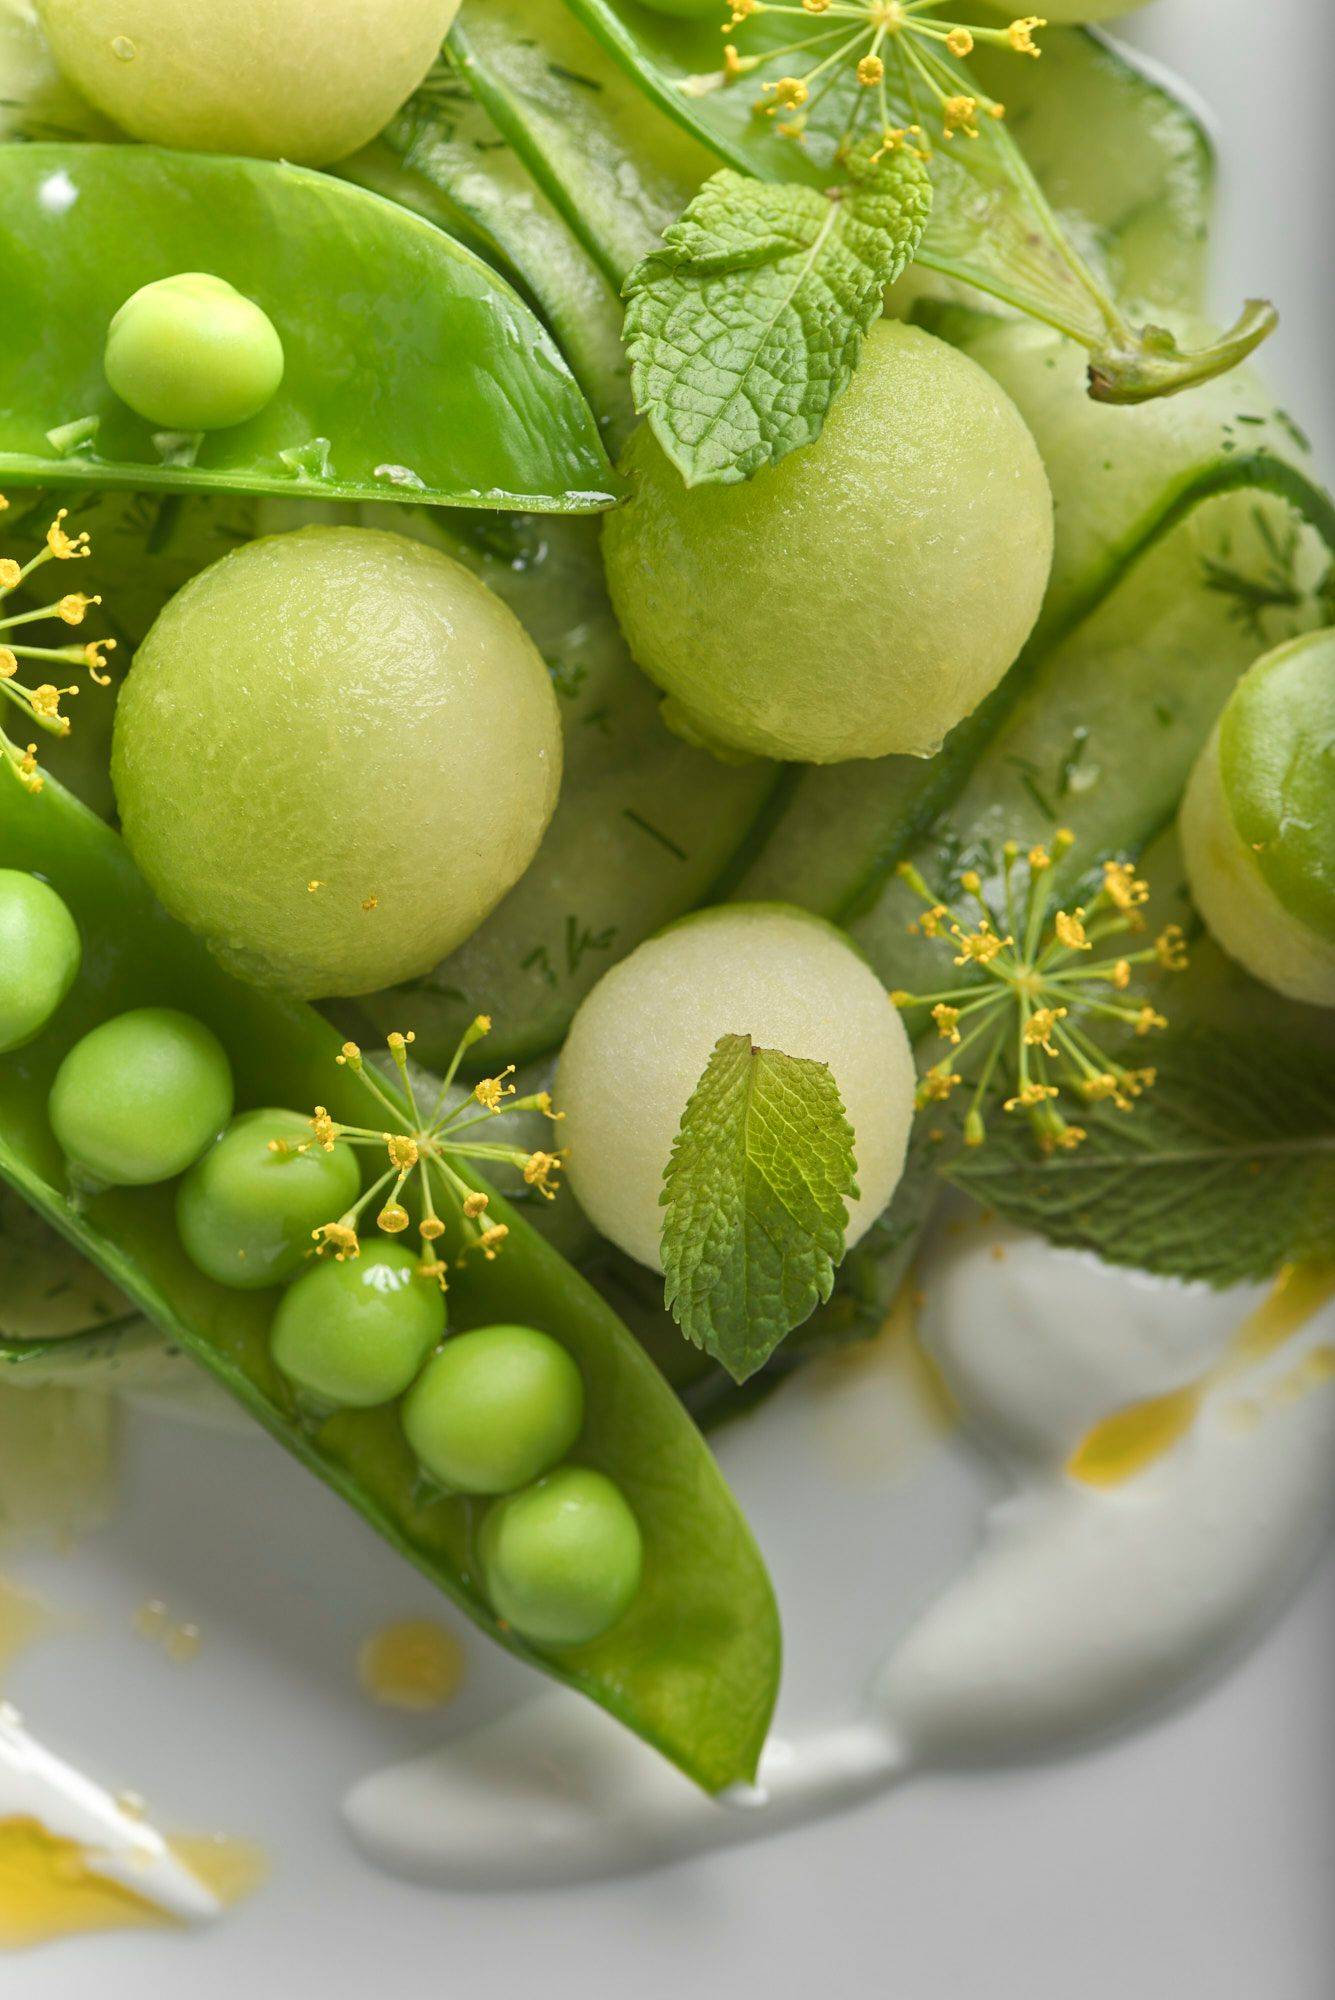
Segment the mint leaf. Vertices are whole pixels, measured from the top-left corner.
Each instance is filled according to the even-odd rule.
[[[739,1383],[759,1368],[785,1336],[830,1297],[835,1268],[843,1256],[847,1198],[856,1196],[853,1138],[834,1079],[826,1064],[754,1047],[748,1035],[721,1036],[686,1108],[663,1180],[665,1303],[687,1338],[717,1359]]]
[[[947,1178],[1012,1221],[1061,1245],[1091,1250],[1107,1261],[1221,1286],[1265,1278],[1290,1258],[1335,1258],[1335,1055],[1328,1047],[1281,1045],[1200,1029],[1164,1038],[1155,1047],[1157,1082],[1129,1114],[1097,1107],[1080,1116],[1089,1136],[1076,1151],[1046,1158],[1034,1152],[1028,1129],[1009,1125],[980,1149],[943,1163]]]
[[[924,165],[910,150],[895,150],[874,162],[865,148],[848,160],[849,184],[830,190],[758,181],[728,169],[713,175],[653,252],[627,277],[625,331],[635,403],[687,483],[737,483],[818,437],[833,400],[849,383],[865,333],[881,312],[883,290],[910,262],[926,225],[932,192]]]

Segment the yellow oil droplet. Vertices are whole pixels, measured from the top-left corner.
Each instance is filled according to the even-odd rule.
[[[189,1621],[178,1621],[171,1616],[165,1603],[159,1599],[149,1599],[139,1606],[134,1615],[133,1624],[139,1635],[161,1647],[169,1659],[178,1664],[188,1663],[198,1654],[203,1637],[198,1625]]]
[[[1123,1408],[1095,1425],[1079,1443],[1066,1464],[1067,1473],[1084,1484],[1110,1487],[1131,1479],[1163,1455],[1189,1430],[1199,1412],[1203,1392],[1200,1385],[1194,1384],[1168,1394]]]
[[[151,1927],[177,1927],[178,1920],[159,1904],[97,1870],[92,1856],[76,1841],[53,1833],[33,1816],[0,1818],[0,1949],[19,1949],[81,1933]],[[168,1843],[174,1855],[227,1908],[258,1887],[267,1871],[263,1852],[250,1842],[219,1836],[174,1836]]]
[[[55,1835],[30,1815],[0,1819],[0,1948],[17,1949],[80,1933],[172,1924],[169,1913],[126,1887],[96,1872],[79,1842]]]
[[[1335,1260],[1312,1261],[1283,1267],[1265,1301],[1241,1323],[1221,1371],[1230,1375],[1251,1367],[1289,1340],[1335,1293]]]
[[[420,1619],[392,1622],[370,1635],[359,1650],[357,1665],[360,1684],[370,1698],[384,1706],[423,1712],[445,1705],[458,1692],[465,1673],[464,1649],[453,1635],[433,1621]]]
[[[257,1844],[233,1836],[215,1834],[211,1835],[172,1835],[166,1843],[177,1859],[194,1874],[224,1907],[231,1907],[260,1886],[268,1874],[267,1856]]]
[[[136,45],[130,37],[123,35],[117,35],[111,42],[112,53],[121,61],[130,61],[134,59],[137,53]]]

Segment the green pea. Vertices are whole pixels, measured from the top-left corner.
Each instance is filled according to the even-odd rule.
[[[233,1078],[226,1054],[216,1036],[202,1022],[171,1008],[151,1007],[123,1013],[89,1032],[67,1053],[57,1073],[49,1098],[49,1117],[54,1132],[75,1174],[102,1185],[149,1185],[172,1178],[190,1166],[232,1114]]]
[[[227,428],[252,418],[272,400],[284,376],[284,351],[277,330],[263,309],[220,277],[193,271],[154,281],[129,296],[109,324],[103,364],[110,387],[136,414],[157,425],[189,432]]]
[[[361,1179],[354,1151],[340,1142],[329,1152],[313,1144],[310,1119],[295,1111],[270,1107],[243,1115],[199,1158],[184,1180],[177,1196],[176,1219],[181,1241],[195,1265],[215,1281],[239,1289],[258,1289],[295,1277],[312,1249],[312,1236],[319,1225],[339,1217],[356,1201]]]
[[[18,1048],[30,1040],[44,1027],[71,988],[81,963],[82,947],[79,931],[66,905],[56,891],[35,875],[15,870],[0,870],[0,1054]]]
[[[285,1375],[318,1402],[336,1407],[368,1408],[391,1401],[408,1387],[445,1328],[445,1300],[435,1281],[419,1275],[420,1258],[402,1244],[382,1243],[367,1246],[357,1258],[320,1264],[295,1283],[281,1301],[273,1322],[271,1348],[274,1360]]]
[[[626,1613],[638,1591],[642,1570],[642,1538],[636,1518],[617,1486],[600,1472],[567,1465],[529,1487],[493,1504],[483,1523],[478,1546],[486,1589],[495,1612],[523,1637],[541,1645],[582,1646],[606,1632]]]
[[[584,1391],[580,1370],[565,1349],[550,1336],[522,1325],[495,1325],[455,1336],[432,1358],[407,1397],[403,1412],[404,1431],[420,1463],[444,1486],[456,1492],[483,1495],[505,1494],[529,1483],[556,1464],[574,1444],[583,1420]]]

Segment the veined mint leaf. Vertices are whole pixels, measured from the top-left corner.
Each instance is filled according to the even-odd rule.
[[[721,1036],[683,1115],[663,1182],[665,1303],[688,1339],[712,1355],[740,1382],[756,1371],[785,1336],[831,1295],[835,1267],[843,1257],[848,1198],[857,1195],[852,1134],[833,1075],[825,1064],[754,1047],[748,1035]]]
[[[1017,1224],[1037,1231],[1060,1245],[1090,1249],[1107,1261],[1221,1286],[1267,1277],[1290,1258],[1335,1258],[1335,1054],[1327,1047],[1278,1046],[1201,1029],[1167,1037],[1155,1046],[1157,1081],[1129,1114],[1093,1106],[1082,1118],[1088,1137],[1075,1151],[1047,1157],[1035,1153],[1027,1127],[1008,1126],[979,1149],[944,1163],[949,1179]]]
[[[882,311],[882,293],[911,260],[927,222],[932,196],[926,168],[912,151],[900,148],[874,161],[866,149],[849,159],[849,184],[825,192],[806,186],[762,182],[728,169],[713,175],[663,238],[663,247],[642,260],[626,281],[625,331],[635,402],[688,484],[739,482],[819,436],[830,405],[851,379],[865,333]]]

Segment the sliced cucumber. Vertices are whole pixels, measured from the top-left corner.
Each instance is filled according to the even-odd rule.
[[[719,164],[712,154],[655,110],[558,0],[466,0],[447,46],[479,100],[615,288]]]
[[[338,173],[426,216],[488,257],[529,298],[554,333],[599,420],[609,451],[615,453],[632,420],[628,369],[621,338],[621,306],[613,285],[575,237],[457,72],[442,63],[372,144],[339,166]]]
[[[515,520],[500,527],[482,524],[491,546],[460,539],[454,519],[435,511],[393,509],[390,525],[433,541],[470,564],[517,612],[547,660],[562,708],[567,760],[561,798],[543,844],[525,876],[475,934],[430,974],[361,1002],[362,1011],[383,1032],[411,1025],[424,1063],[443,1067],[463,1027],[480,1011],[492,1016],[495,1032],[475,1054],[482,1067],[533,1058],[558,1044],[578,1003],[604,970],[663,924],[709,897],[711,889],[761,811],[777,779],[776,766],[760,762],[725,766],[673,735],[659,720],[659,696],[631,662],[604,593],[596,526],[564,521]],[[448,857],[423,857],[428,865],[448,866]]]
[[[1151,552],[1130,567],[1101,608],[1044,658],[951,807],[912,853],[930,884],[943,883],[964,866],[991,871],[1005,839],[1042,840],[1059,824],[1072,827],[1078,842],[1065,866],[1071,892],[1081,872],[1108,855],[1137,855],[1174,814],[1191,765],[1235,681],[1261,650],[1323,621],[1322,591],[1332,547],[1272,496],[1237,495],[1212,498],[1163,534]],[[914,987],[941,970],[940,952],[906,931],[919,906],[896,877],[851,930],[888,985]]]
[[[902,757],[802,774],[790,791],[784,811],[733,890],[740,899],[784,895],[845,923],[873,904],[888,873],[939,815],[951,809],[980,761],[1032,684],[1046,688],[1065,670],[1048,662],[1056,647],[1137,569],[1138,560],[1213,496],[1237,491],[1222,519],[1241,524],[1235,601],[1246,603],[1259,591],[1302,602],[1314,579],[1301,586],[1269,575],[1276,558],[1266,546],[1251,547],[1244,532],[1254,503],[1245,489],[1275,493],[1312,512],[1335,544],[1335,511],[1309,479],[1300,438],[1246,369],[1187,394],[1130,410],[1096,405],[1083,393],[1083,352],[1059,336],[1028,321],[1000,319],[959,308],[935,308],[930,320],[991,371],[1016,402],[1040,445],[1053,489],[1057,528],[1053,575],[1038,627],[1020,659],[993,696],[949,737],[942,753],[927,764]],[[1211,557],[1214,594],[1228,582],[1228,553]],[[1265,515],[1283,546],[1289,533],[1282,507]],[[1190,557],[1187,574],[1195,581],[1202,557]]]
[[[1204,287],[1208,223],[1214,188],[1214,149],[1195,109],[1174,93],[1172,80],[1155,77],[1132,53],[1115,47],[1099,32],[1078,28],[1044,29],[1041,62],[1017,62],[1010,51],[978,46],[970,60],[984,86],[1007,105],[1007,123],[1050,202],[1069,220],[1076,218],[1095,234],[1095,246],[1118,298],[1146,306],[1200,309]]]

